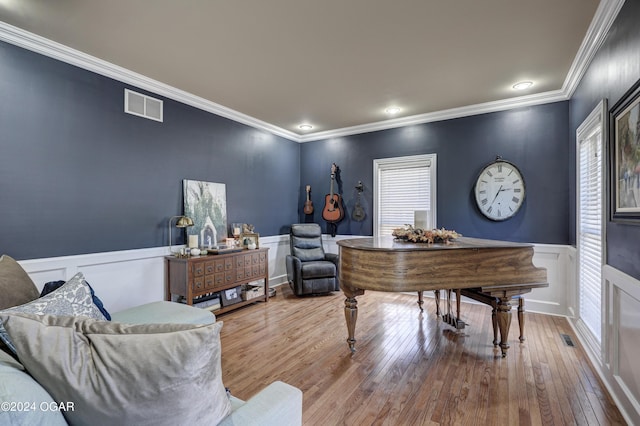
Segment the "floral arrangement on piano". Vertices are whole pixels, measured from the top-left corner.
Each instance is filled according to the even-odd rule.
[[[448,244],[453,240],[463,235],[451,230],[447,230],[443,228],[439,229],[426,230],[426,229],[415,228],[411,225],[407,224],[402,228],[398,228],[394,229],[392,235],[397,239],[417,243],[443,243]]]

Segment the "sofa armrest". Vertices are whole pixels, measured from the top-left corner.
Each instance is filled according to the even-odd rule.
[[[303,394],[299,389],[280,381],[276,381],[266,387],[252,397],[226,417],[222,421],[219,426],[297,426],[302,425],[302,402]]]

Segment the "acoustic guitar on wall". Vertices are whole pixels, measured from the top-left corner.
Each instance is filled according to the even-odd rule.
[[[344,210],[343,210],[341,197],[338,193],[334,193],[334,182],[336,174],[337,167],[335,163],[333,163],[331,169],[331,176],[330,193],[325,196],[325,204],[324,208],[322,212],[322,216],[325,221],[332,223],[338,222],[342,220],[344,216]]]
[[[310,185],[306,185],[306,196],[307,198],[304,204],[303,212],[308,215],[312,214],[314,210],[313,204],[310,198],[310,193],[311,187]]]

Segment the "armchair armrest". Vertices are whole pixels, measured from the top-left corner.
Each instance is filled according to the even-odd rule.
[[[336,291],[340,290],[339,283],[339,256],[338,254],[330,253],[325,253],[325,260],[332,262],[335,265],[336,269],[335,286],[334,290]]]
[[[276,381],[267,386],[233,411],[218,424],[221,426],[233,426],[237,425],[256,426],[298,426],[302,424],[302,406],[303,394],[299,389],[280,381]]]
[[[339,259],[339,255],[338,254],[330,253],[325,253],[325,260],[333,262],[337,267]]]
[[[287,255],[285,260],[286,264],[287,276],[289,283],[297,283],[301,281],[301,263],[302,263],[300,259],[292,255]]]

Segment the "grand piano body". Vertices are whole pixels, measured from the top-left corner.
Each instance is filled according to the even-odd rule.
[[[548,286],[546,269],[535,267],[532,262],[533,246],[529,244],[460,237],[449,243],[424,244],[396,240],[392,237],[360,238],[337,241],[340,252],[339,275],[340,286],[345,296],[345,315],[348,332],[348,342],[351,352],[355,351],[355,328],[357,317],[357,296],[364,294],[365,290],[396,292],[417,292],[421,303],[423,291],[456,291],[459,304],[461,294],[493,306],[494,344],[497,344],[497,332],[499,328],[502,356],[506,356],[509,347],[508,337],[511,320],[511,300],[536,288]],[[450,311],[446,313],[447,322],[456,326]],[[522,338],[522,303],[519,312]],[[459,321],[459,311],[455,316]]]

